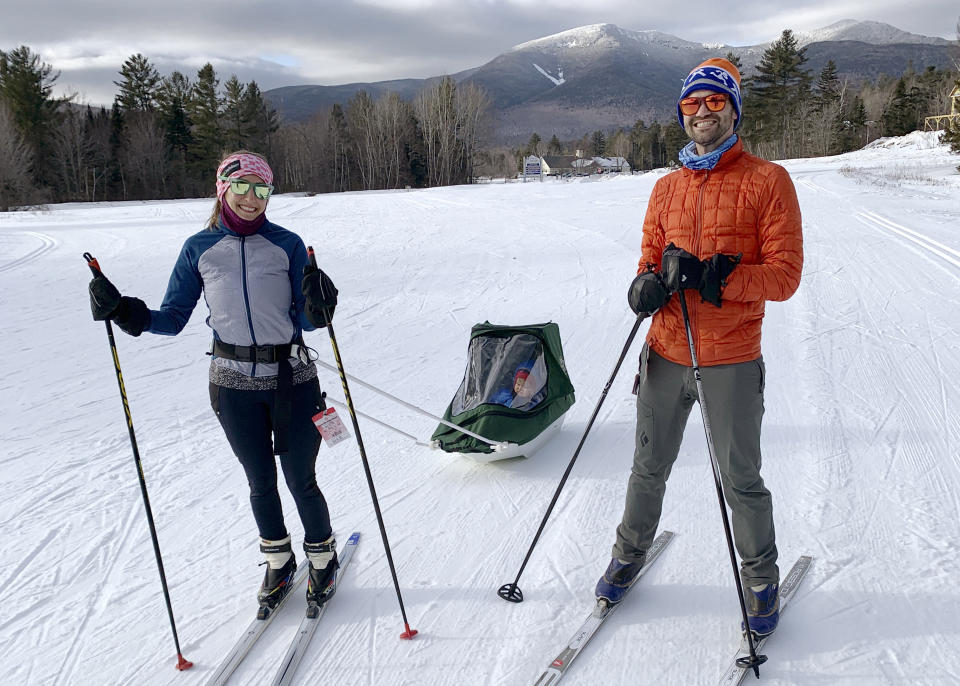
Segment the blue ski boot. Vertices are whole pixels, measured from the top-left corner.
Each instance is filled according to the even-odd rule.
[[[610,606],[618,604],[622,599],[644,565],[644,557],[636,561],[626,562],[614,557],[610,562],[603,576],[596,585],[595,594],[599,601],[604,600]]]
[[[764,584],[755,586],[750,586],[745,589],[745,595],[747,614],[750,629],[756,640],[761,640],[773,633],[777,626],[779,618],[779,584]]]

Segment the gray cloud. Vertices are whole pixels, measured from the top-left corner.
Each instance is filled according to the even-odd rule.
[[[109,0],[64,6],[47,0],[19,5],[16,13],[6,11],[0,30],[0,50],[25,44],[61,73],[57,89],[79,93],[83,101],[106,104],[112,100],[120,66],[129,55],[142,52],[165,75],[176,69],[192,77],[205,62],[212,62],[222,82],[235,73],[243,82],[254,80],[265,90],[283,85],[330,84],[439,75],[481,65],[516,44],[582,25],[609,22],[634,30],[656,29],[688,40],[746,45],[772,41],[786,28],[809,31],[846,18],[887,22],[907,31],[953,39],[959,12],[955,0],[932,0],[905,6],[901,0],[839,0],[835,2],[798,0],[778,9],[758,0],[743,0],[718,12],[715,0],[688,0],[678,12],[676,3],[651,5],[630,0],[384,0],[330,0],[320,3],[303,0],[269,3],[244,0],[193,2],[166,0],[162,3],[121,3]]]

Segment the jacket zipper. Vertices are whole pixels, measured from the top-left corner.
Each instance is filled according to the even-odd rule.
[[[240,236],[241,246],[241,268],[242,290],[249,331],[253,346],[257,346],[252,320],[252,314],[249,302],[245,253],[245,236]],[[256,367],[257,363],[255,359],[252,363],[251,377],[256,377]]]
[[[705,172],[703,180],[700,185],[698,191],[693,252],[699,260],[701,239],[703,229],[703,198],[706,184],[709,178],[710,171],[709,169]],[[691,320],[691,328],[694,339],[694,345],[698,361],[701,356],[700,338],[697,323],[699,307],[695,304],[689,307]]]

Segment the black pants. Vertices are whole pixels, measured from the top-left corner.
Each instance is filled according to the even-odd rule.
[[[211,402],[233,450],[245,471],[250,488],[250,502],[261,538],[272,540],[282,539],[288,535],[284,522],[281,502],[277,488],[277,473],[273,445],[275,390],[237,390],[210,384]],[[318,412],[318,381],[314,379],[293,387],[289,432],[288,451],[279,455],[280,462],[288,488],[295,501],[304,529],[305,541],[320,542],[326,540],[332,532],[327,504],[317,484],[315,468],[321,437],[312,421],[312,416]]]

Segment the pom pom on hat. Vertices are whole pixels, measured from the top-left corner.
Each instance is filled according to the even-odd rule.
[[[677,112],[679,122],[682,128],[685,121],[679,107],[679,101],[695,91],[700,90],[708,90],[729,95],[730,99],[735,111],[736,119],[734,130],[738,128],[741,122],[742,97],[740,89],[741,75],[737,68],[730,61],[723,58],[711,58],[694,68],[685,79],[678,101]]]

